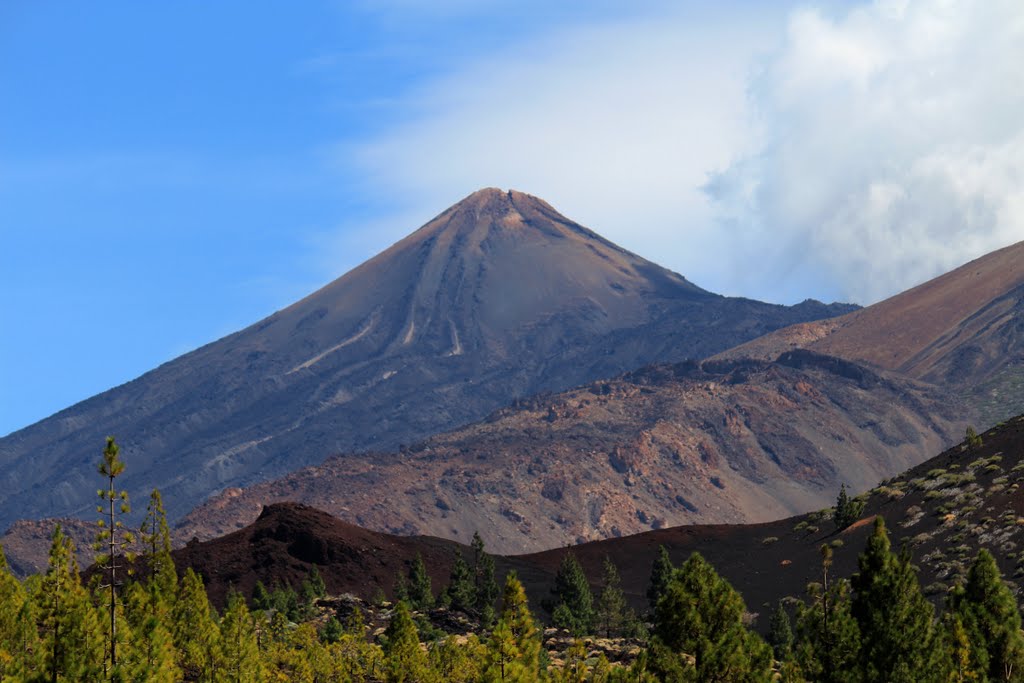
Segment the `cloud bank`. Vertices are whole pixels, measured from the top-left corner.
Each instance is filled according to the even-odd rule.
[[[706,190],[718,202],[720,223],[747,246],[744,270],[772,272],[775,278],[801,284],[828,279],[839,297],[869,303],[918,283],[994,249],[1024,239],[1024,74],[1024,13],[1019,2],[937,0],[925,2],[877,2],[832,20],[813,10],[796,10],[789,20],[784,47],[752,83],[751,98],[762,136],[755,150],[710,179]],[[757,257],[758,253],[775,258],[771,263]]]
[[[745,11],[735,17],[662,8],[648,17],[556,30],[433,80],[402,99],[407,121],[366,142],[342,146],[338,153],[364,176],[367,195],[387,196],[405,219],[418,213],[424,219],[485,184],[517,188],[543,197],[559,209],[628,248],[680,272],[707,289],[788,303],[808,296],[871,303],[986,252],[1024,238],[1024,65],[1024,13],[1015,1],[880,1],[837,13],[797,7],[774,15]],[[382,246],[412,228],[395,216],[374,225]]]

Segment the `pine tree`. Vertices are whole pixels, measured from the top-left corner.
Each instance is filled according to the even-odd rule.
[[[238,593],[229,595],[226,609],[220,623],[220,638],[217,653],[217,670],[224,680],[231,683],[256,683],[263,680],[263,669],[258,646],[255,624],[244,599]]]
[[[772,647],[775,659],[781,662],[789,657],[793,643],[793,634],[789,615],[780,600],[771,615],[769,621],[769,630],[767,641]]]
[[[857,521],[862,513],[865,505],[864,501],[849,497],[846,490],[845,484],[843,484],[838,495],[836,505],[834,509],[832,518],[838,532],[847,528]]]
[[[972,453],[983,445],[983,441],[981,436],[979,436],[973,426],[969,426],[966,428],[965,439],[965,445]]]
[[[208,598],[201,579],[192,569],[188,567],[179,585],[177,598],[172,613],[172,637],[179,660],[178,664],[188,680],[206,683],[214,680],[219,629],[213,618]]]
[[[266,611],[271,609],[273,604],[271,596],[262,581],[258,580],[256,583],[251,597],[252,609],[258,611]]]
[[[158,683],[171,683],[182,679],[182,673],[177,663],[177,656],[171,634],[168,629],[169,611],[163,605],[164,598],[159,591],[151,589],[155,582],[150,581],[147,589],[136,583],[130,583],[123,592],[123,600],[127,606],[127,619],[132,647],[120,659],[128,680]]]
[[[674,575],[658,602],[655,614],[655,633],[659,641],[671,651],[691,654],[694,658],[698,680],[741,682],[767,680],[772,662],[770,647],[756,635],[748,631],[742,622],[745,609],[741,596],[698,554],[694,553]]]
[[[891,552],[889,540],[882,517],[877,517],[872,535],[858,561],[859,571],[852,579],[852,586],[855,591],[851,611],[858,624],[861,642],[860,658],[864,683],[908,683],[920,681],[919,673],[927,670],[934,636],[932,622],[934,609],[921,592],[916,574],[906,553],[898,557]]]
[[[846,579],[832,580],[829,575],[832,561],[831,548],[826,545],[822,547],[822,582],[809,584],[808,589],[810,605],[801,604],[797,612],[797,631],[794,646],[794,659],[804,677],[822,683],[854,683],[859,681],[859,646],[860,641],[858,625],[851,613],[850,583]],[[796,678],[795,672],[791,672],[790,678]]]
[[[18,621],[25,604],[27,598],[21,584],[9,571],[5,555],[0,546],[0,682],[14,676],[19,668],[16,663],[20,645],[21,635]]]
[[[446,683],[475,683],[480,680],[482,673],[481,666],[484,658],[483,649],[476,636],[471,634],[465,644],[459,644],[457,636],[450,636],[432,647],[429,653],[430,666],[440,680]]]
[[[941,657],[939,673],[945,683],[980,683],[983,679],[974,667],[976,660],[975,649],[959,615],[954,609],[944,613],[941,623]]]
[[[104,501],[104,505],[97,506],[97,511],[107,517],[98,521],[99,530],[94,548],[102,553],[96,557],[96,564],[106,575],[107,584],[103,587],[108,590],[107,608],[108,630],[108,673],[112,675],[117,668],[117,645],[119,641],[117,625],[117,590],[119,585],[118,569],[128,569],[121,561],[133,559],[128,549],[134,540],[133,535],[125,529],[120,517],[131,512],[127,492],[115,490],[115,479],[123,473],[125,466],[119,455],[119,449],[113,437],[107,437],[106,443],[98,469],[99,473],[108,479],[108,489],[97,491],[99,498]]]
[[[1003,581],[994,557],[987,549],[981,549],[969,569],[966,583],[962,590],[954,592],[950,599],[950,607],[958,616],[971,641],[972,655],[971,667],[976,671],[984,671],[991,681],[1006,681],[1018,679],[1024,671],[1024,637],[1021,632],[1021,618],[1016,600],[1010,589]]]
[[[472,573],[461,552],[456,551],[453,566],[450,577],[449,585],[446,590],[451,609],[466,612],[472,609],[475,603],[475,588]]]
[[[426,655],[421,649],[418,634],[407,604],[399,600],[385,633],[383,648],[387,683],[423,682],[428,676],[429,665]]]
[[[39,585],[39,619],[44,634],[43,653],[43,668],[46,672],[46,678],[52,682],[97,680],[105,672],[105,647],[97,615],[80,580],[73,544],[58,524],[53,533],[47,571]]]
[[[581,639],[575,638],[570,646],[563,654],[563,668],[553,677],[554,683],[586,683],[589,671],[587,664],[587,649]]]
[[[177,574],[171,554],[171,545],[170,534],[161,495],[158,489],[153,489],[147,507],[146,515],[140,528],[140,540],[146,552],[146,565],[152,590],[158,593],[160,600],[167,604],[172,602],[177,589]]]
[[[495,577],[495,565],[493,557],[485,551],[484,543],[478,532],[475,532],[471,544],[474,556],[473,571],[475,594],[474,607],[484,624],[488,625],[493,621],[494,605],[499,593]]]
[[[529,609],[525,591],[513,571],[507,576],[503,594],[503,603],[500,618],[491,635],[483,677],[483,681],[499,681],[503,683],[532,683],[540,679],[540,657],[541,643],[537,625]]]
[[[651,576],[648,589],[646,594],[652,615],[656,611],[657,602],[664,593],[672,577],[675,570],[665,546],[661,545],[659,548],[658,554],[652,566]]]
[[[42,580],[38,574],[27,579],[24,586],[24,599],[18,612],[9,644],[11,658],[3,680],[22,681],[37,681],[50,680],[45,674],[43,657],[46,651],[36,625],[42,623],[40,604],[42,600]]]
[[[617,568],[609,556],[605,556],[603,571],[603,586],[598,598],[598,606],[597,613],[600,627],[605,633],[606,637],[611,638],[613,633],[620,633],[630,616],[624,593],[621,588],[621,580]]]
[[[409,600],[411,608],[418,611],[424,611],[433,607],[434,601],[431,580],[421,555],[418,552],[410,569],[409,580]]]
[[[553,622],[555,626],[568,629],[575,635],[583,635],[591,633],[594,620],[593,596],[588,582],[581,566],[572,552],[566,552],[555,577],[555,584],[551,592],[554,598],[553,607]]]

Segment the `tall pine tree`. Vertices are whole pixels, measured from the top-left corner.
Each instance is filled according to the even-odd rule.
[[[950,608],[959,618],[970,639],[972,647],[971,665],[974,670],[985,672],[990,681],[1010,681],[1024,677],[1024,638],[1021,631],[1021,618],[1016,599],[1010,589],[1003,581],[994,557],[987,549],[981,549],[970,567],[965,585],[950,596]]]
[[[594,616],[593,596],[582,567],[572,552],[566,552],[555,577],[555,584],[551,592],[554,599],[551,604],[552,610],[552,621],[555,626],[567,629],[577,636],[590,634],[593,628]]]
[[[808,679],[822,683],[854,683],[859,681],[859,664],[860,640],[858,624],[851,614],[851,594],[849,580],[831,578],[832,550],[827,545],[822,547],[822,582],[808,585],[809,604],[801,604],[797,611],[797,629],[793,658]]]
[[[417,630],[406,601],[398,601],[384,635],[383,646],[386,679],[387,683],[419,683],[429,678],[429,665],[426,653],[421,648]]]
[[[229,595],[227,606],[220,622],[220,638],[217,653],[217,663],[218,677],[229,683],[257,683],[263,680],[264,673],[257,640],[257,633],[253,618],[244,599],[238,593]]]
[[[882,517],[877,517],[865,550],[858,559],[859,572],[851,579],[854,594],[851,611],[858,624],[861,644],[859,659],[862,667],[862,680],[866,683],[921,683],[923,673],[930,670],[933,641],[933,608],[923,595],[915,572],[906,553],[897,556],[891,552],[889,540]]]
[[[214,680],[219,634],[219,629],[214,619],[206,592],[201,578],[189,567],[185,572],[179,585],[177,597],[172,612],[172,637],[178,657],[178,664],[188,680],[208,683]]]
[[[525,591],[513,571],[506,578],[501,615],[491,635],[484,670],[483,680],[489,682],[497,681],[503,683],[531,683],[540,680],[540,653],[541,649],[540,634],[535,620],[529,609]]]
[[[667,550],[664,545],[660,545],[657,556],[652,566],[651,575],[648,588],[646,594],[652,615],[655,612],[658,601],[665,591],[674,574],[675,568],[672,563]]]
[[[118,610],[117,594],[120,579],[118,570],[127,571],[126,560],[130,562],[132,558],[128,549],[135,539],[119,518],[131,512],[127,491],[116,491],[114,480],[124,472],[125,466],[119,455],[119,448],[113,437],[108,437],[97,471],[108,480],[107,489],[96,492],[104,504],[97,506],[97,511],[106,517],[98,522],[99,530],[94,548],[101,553],[96,557],[96,564],[106,576],[107,608],[108,674],[113,675],[117,668],[117,646],[120,639],[118,633]]]
[[[479,617],[486,626],[493,622],[494,615],[494,604],[499,594],[495,576],[495,565],[493,557],[486,552],[484,543],[479,533],[475,531],[471,545],[473,552],[473,576],[475,592],[475,608]]]
[[[699,681],[742,683],[768,680],[772,661],[771,648],[755,634],[748,631],[743,622],[745,607],[741,597],[699,554],[694,553],[680,570],[676,571],[657,604],[655,612],[655,634],[659,642],[672,652],[689,654],[694,658],[697,677]]]
[[[624,593],[621,588],[621,581],[617,567],[612,561],[610,557],[606,556],[604,562],[602,588],[598,598],[597,618],[600,629],[604,631],[606,637],[611,638],[613,634],[621,633],[630,616]]]
[[[432,608],[434,604],[434,598],[431,581],[421,554],[418,552],[410,569],[408,590],[410,607],[414,610],[423,611]]]
[[[38,600],[40,621],[44,637],[43,648],[43,669],[51,682],[97,680],[104,675],[106,662],[104,641],[97,614],[81,582],[72,542],[58,524],[53,534],[46,573],[40,582]]]

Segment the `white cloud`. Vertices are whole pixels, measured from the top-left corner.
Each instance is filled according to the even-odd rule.
[[[757,152],[734,163],[708,184],[709,194],[719,200],[722,214],[751,246],[778,259],[762,267],[801,283],[827,273],[840,297],[868,303],[911,286],[980,255],[1024,238],[1024,86],[1019,65],[1024,64],[1024,11],[1018,2],[929,1],[879,2],[831,20],[812,10],[797,11],[790,19],[785,46],[752,86],[752,101],[761,117],[762,138]],[[769,244],[781,236],[783,246],[772,249]]]
[[[748,125],[745,107],[747,73],[755,53],[769,48],[771,34],[753,13],[746,23],[661,9],[656,16],[553,31],[476,62],[410,93],[404,102],[409,122],[375,139],[340,148],[337,152],[345,164],[355,164],[366,179],[365,191],[398,205],[403,216],[416,212],[425,220],[479,187],[490,186],[519,189],[542,197],[568,216],[591,227],[628,248],[677,269],[706,287],[720,268],[699,249],[708,239],[713,214],[701,188],[709,168],[725,166],[734,156]],[[381,247],[414,226],[394,222],[394,228],[378,233]]]
[[[1017,1],[883,0],[835,15],[807,9],[767,16],[759,3],[727,16],[661,8],[646,18],[552,31],[424,84],[402,101],[407,121],[372,140],[340,147],[339,158],[365,176],[364,191],[396,207],[395,217],[376,223],[370,242],[382,248],[412,228],[407,216],[431,217],[450,203],[482,186],[512,187],[539,195],[567,214],[628,248],[681,272],[708,289],[777,301],[794,301],[809,296],[869,303],[1024,236],[1024,75],[1024,17]]]

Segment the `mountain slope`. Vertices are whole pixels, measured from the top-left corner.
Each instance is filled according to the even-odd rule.
[[[860,490],[914,465],[953,441],[963,428],[959,409],[930,387],[812,352],[798,350],[773,362],[697,363],[653,367],[556,395],[535,397],[477,423],[432,438],[394,454],[346,455],[251,488],[226,490],[189,514],[178,531],[180,538],[210,538],[250,524],[266,503],[294,501],[312,505],[360,526],[393,533],[424,534],[466,541],[478,530],[499,553],[525,552],[679,524],[757,522],[827,506],[843,483]],[[383,489],[402,495],[381,496]]]
[[[471,195],[389,249],[306,298],[252,326],[167,363],[137,379],[85,401],[0,440],[0,528],[19,518],[88,513],[92,509],[96,462],[106,434],[116,435],[128,465],[122,486],[134,491],[162,488],[172,520],[224,486],[253,483],[322,461],[330,453],[392,448],[480,418],[520,396],[566,388],[652,363],[706,356],[786,325],[845,312],[851,308],[807,302],[791,308],[710,294],[670,271],[623,250],[562,216],[542,200],[520,193],[487,189]]]
[[[744,597],[749,610],[764,615],[781,597],[802,597],[807,583],[820,580],[820,546],[828,542],[834,549],[832,576],[850,576],[871,529],[870,521],[876,514],[885,517],[894,548],[908,547],[927,595],[938,602],[965,571],[981,546],[993,552],[1007,579],[1020,580],[1024,573],[1024,499],[1019,493],[1024,481],[1024,418],[1017,418],[983,435],[983,445],[972,449],[960,444],[862,495],[867,504],[860,521],[837,533],[827,510],[755,525],[687,525],[527,555],[497,557],[498,576],[515,569],[523,582],[534,607],[547,597],[563,555],[570,551],[579,559],[592,583],[599,581],[605,556],[617,564],[626,596],[635,607],[644,609],[651,566],[662,544],[675,563],[680,564],[693,552],[700,552]],[[350,592],[369,600],[379,589],[390,591],[398,571],[406,571],[418,551],[425,559],[436,591],[446,584],[455,551],[469,556],[467,547],[435,538],[390,536],[360,529],[305,506],[286,504],[269,506],[252,526],[212,541],[197,542],[174,553],[180,570],[190,565],[203,573],[214,597],[223,597],[230,585],[247,591],[260,579],[267,585],[301,581],[315,561],[331,593]],[[763,617],[755,624],[765,630],[767,622]]]
[[[876,304],[832,320],[795,325],[725,352],[722,357],[772,358],[791,348],[804,348],[901,372],[908,376],[950,388],[969,399],[967,403],[976,404],[979,420],[988,425],[1024,410],[1024,241],[981,257],[939,277]]]

